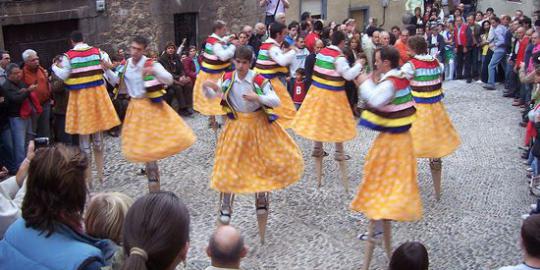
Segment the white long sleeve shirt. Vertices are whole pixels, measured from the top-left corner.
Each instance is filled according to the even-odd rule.
[[[359,75],[362,70],[362,66],[358,63],[356,63],[352,68],[349,64],[349,63],[345,57],[341,56],[336,59],[335,66],[336,70],[345,80],[349,81],[353,80]],[[338,47],[333,45],[328,47],[328,48],[336,50],[340,52],[342,50]]]
[[[144,69],[144,65],[148,58],[142,55],[142,58],[136,63],[133,62],[133,58],[128,59],[126,64],[127,66],[124,77],[124,81],[121,83],[120,90],[121,91],[125,89],[131,98],[145,98],[146,90],[144,84],[144,78],[143,73]],[[157,80],[166,85],[170,85],[173,84],[173,77],[162,65],[157,62],[154,62],[153,67],[154,72],[154,76]],[[105,73],[105,76],[110,83],[114,85],[118,84],[120,79],[119,76],[110,70]]]
[[[11,224],[21,216],[21,210],[20,210],[25,191],[25,185],[22,189],[16,181],[16,177],[14,176],[1,182],[0,183],[0,239],[2,239],[6,231]]]
[[[231,59],[233,57],[236,50],[235,46],[231,44],[224,47],[221,43],[217,42],[213,45],[212,50],[219,60],[223,61],[227,61]],[[214,33],[210,36],[217,39],[224,43],[227,43],[227,39],[221,37]]]
[[[254,102],[246,100],[243,96],[248,93],[254,92],[253,81],[256,74],[253,70],[249,70],[244,79],[242,79],[235,75],[232,88],[229,92],[228,100],[235,111],[246,113],[253,112],[261,108],[261,104],[273,108],[280,106],[280,99],[274,91],[270,83],[265,84],[262,89],[263,94],[259,96],[259,102]],[[217,98],[218,94],[213,89],[206,87],[205,89],[205,95],[209,98]],[[221,78],[217,83],[220,90],[222,86]]]
[[[286,53],[283,53],[278,42],[271,38],[269,38],[265,41],[268,42],[273,43],[275,46],[270,47],[269,54],[270,58],[274,61],[281,66],[289,66],[295,58],[296,52],[295,50],[292,50]]]
[[[69,59],[65,56],[61,58],[61,63],[62,67],[59,67],[53,64],[52,66],[52,70],[60,79],[64,81],[68,79],[71,74],[71,67]],[[111,63],[109,56],[106,52],[100,50],[101,60],[108,63]],[[79,43],[74,46],[73,50],[78,50],[85,49],[90,47],[88,44],[84,43]]]
[[[401,75],[401,71],[397,69],[393,69],[382,75],[381,79],[381,83],[377,84],[371,79],[364,81],[360,86],[360,94],[362,98],[366,100],[369,106],[375,108],[380,108],[388,104],[395,96],[395,89],[394,85],[391,80],[385,80],[390,76]]]
[[[310,53],[308,49],[306,48],[302,48],[304,49],[301,49],[296,53],[294,58],[290,65],[290,75],[293,76],[294,76],[297,69],[300,68],[304,69],[305,67],[305,62],[307,57]]]

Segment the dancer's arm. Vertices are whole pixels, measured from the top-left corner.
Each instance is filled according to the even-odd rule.
[[[167,71],[160,63],[155,62],[152,67],[153,73],[154,76],[162,83],[163,83],[167,85],[172,85],[174,81],[172,74]]]
[[[389,80],[386,80],[378,84],[375,84],[372,79],[367,76],[370,76],[365,74],[360,76],[358,80],[361,84],[360,85],[360,94],[362,98],[366,100],[368,104],[372,107],[377,108],[381,107],[389,103],[395,95],[395,91],[393,83]]]
[[[352,67],[350,66],[345,57],[338,57],[335,64],[336,64],[336,70],[345,80],[349,81],[353,80],[359,75],[362,70],[362,65],[358,62]]]
[[[414,77],[415,71],[413,66],[410,62],[406,62],[401,68],[401,72],[403,72],[406,77],[410,80]]]
[[[61,57],[60,63],[54,63],[52,66],[52,70],[56,75],[58,77],[62,80],[64,81],[68,79],[71,73],[71,68],[70,63],[67,57],[63,56],[64,57]]]
[[[263,87],[262,89],[263,93],[262,95],[258,95],[259,100],[257,101],[262,104],[268,107],[274,108],[278,107],[282,104],[281,103],[279,98],[273,89],[270,82],[266,82]]]
[[[213,45],[213,50],[216,56],[222,61],[227,61],[233,57],[236,50],[236,46],[233,44],[229,45],[226,49],[219,43],[217,43]]]
[[[269,54],[272,59],[281,66],[287,66],[291,64],[294,59],[296,54],[296,50],[290,50],[290,51],[286,53],[282,53],[281,49],[280,48],[276,46],[272,46],[269,51]]]
[[[213,81],[209,80],[207,80],[202,85],[205,96],[210,99],[219,98],[221,97],[221,93],[220,89],[221,84],[221,80],[220,79],[217,83]]]

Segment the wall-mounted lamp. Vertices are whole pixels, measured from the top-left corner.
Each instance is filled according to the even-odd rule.
[[[389,0],[380,0],[382,7],[384,8],[388,7],[389,3]]]
[[[106,7],[106,3],[105,0],[96,0],[96,10],[97,12],[101,12],[105,11]]]

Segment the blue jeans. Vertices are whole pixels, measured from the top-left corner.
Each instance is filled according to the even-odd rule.
[[[9,120],[10,125],[13,149],[13,154],[15,167],[18,169],[20,165],[26,156],[26,141],[30,138],[31,132],[31,119],[24,119],[20,117],[10,117]]]
[[[13,155],[13,143],[9,124],[7,124],[3,127],[0,127],[0,166],[4,166],[8,169],[11,174],[15,174],[17,170],[15,166]]]
[[[496,85],[495,84],[496,76],[496,69],[500,62],[505,59],[506,53],[503,51],[495,51],[492,57],[488,67],[488,73],[489,75],[488,80],[488,84],[492,86]]]

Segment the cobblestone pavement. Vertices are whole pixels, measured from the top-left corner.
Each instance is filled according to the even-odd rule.
[[[462,81],[445,83],[447,109],[463,141],[461,148],[454,154],[444,159],[443,178],[443,196],[440,202],[435,201],[427,160],[419,161],[419,179],[424,207],[424,216],[421,221],[409,223],[393,223],[394,248],[405,241],[414,240],[423,242],[428,248],[432,269],[495,269],[501,266],[520,262],[519,239],[520,217],[535,200],[528,192],[524,166],[519,158],[518,144],[522,141],[523,129],[517,126],[520,117],[518,110],[510,105],[510,100],[501,97],[501,91],[485,91],[478,83],[467,84]],[[337,164],[331,157],[324,161],[325,183],[320,190],[316,188],[314,164],[310,156],[311,145],[309,141],[295,136],[304,153],[306,168],[304,177],[296,184],[284,190],[273,193],[271,199],[271,209],[265,245],[261,245],[258,238],[253,196],[238,196],[235,203],[232,224],[241,229],[250,250],[242,265],[245,269],[358,269],[362,266],[364,243],[356,239],[357,234],[367,229],[366,217],[350,211],[348,207],[361,180],[364,159],[376,133],[360,128],[358,137],[345,145],[346,149],[353,157],[349,163],[350,193],[345,193],[340,180]],[[159,162],[163,189],[176,192],[191,208],[192,226],[191,246],[186,269],[204,269],[209,263],[205,250],[206,243],[216,224],[218,193],[208,188],[215,145],[214,135],[207,127],[207,119],[201,116],[186,119],[198,136],[196,144],[183,153]],[[146,178],[135,174],[142,165],[129,163],[121,157],[118,138],[107,138],[106,182],[95,187],[95,191],[120,191],[136,197],[146,194]],[[385,269],[388,261],[381,247],[375,250],[372,269]]]

